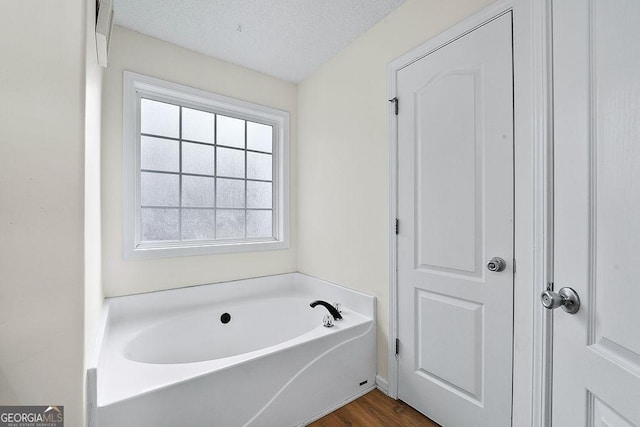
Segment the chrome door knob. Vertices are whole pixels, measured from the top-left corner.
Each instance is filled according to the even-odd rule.
[[[546,291],[541,294],[541,301],[544,307],[551,310],[562,307],[565,312],[572,314],[578,313],[580,306],[580,300],[578,295],[572,288],[566,287],[562,287],[557,293],[552,291]]]
[[[497,257],[493,257],[492,259],[488,261],[487,265],[487,269],[490,271],[495,272],[499,272],[503,271],[506,267],[506,263],[503,258]]]
[[[546,291],[541,294],[541,301],[544,307],[551,310],[555,309],[563,305],[564,301],[559,293],[554,292],[550,291]]]

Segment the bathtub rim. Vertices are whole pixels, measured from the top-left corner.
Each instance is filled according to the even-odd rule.
[[[97,372],[102,352],[102,345],[108,332],[110,305],[105,297],[101,311],[93,345],[93,348],[88,361],[86,370],[85,387],[86,412],[85,416],[88,427],[96,426],[97,404]]]
[[[250,287],[254,282],[267,281],[274,281],[284,279],[284,283],[279,281],[277,286],[288,287],[299,290],[302,285],[313,289],[319,286],[326,287],[330,291],[323,299],[332,302],[336,294],[342,294],[341,297],[348,296],[347,300],[342,297],[341,303],[359,313],[376,320],[376,311],[367,301],[375,296],[329,281],[299,272],[289,272],[280,274],[260,276],[234,280],[191,285],[177,288],[115,296],[105,298],[103,305],[109,304],[110,308],[107,314],[116,321],[130,314],[136,304],[136,314],[145,314],[154,313],[154,310],[147,307],[141,309],[138,302],[145,300],[160,300],[170,294],[176,293],[185,294],[183,299],[194,298],[200,294],[206,297],[215,292],[222,292],[237,291],[238,286]],[[191,306],[190,302],[179,301],[175,299],[170,299],[168,306],[175,308]],[[252,293],[260,294],[255,289],[251,289]],[[96,340],[94,347],[100,343]]]

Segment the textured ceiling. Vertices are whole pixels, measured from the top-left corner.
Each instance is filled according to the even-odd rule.
[[[114,0],[115,23],[138,32],[217,58],[240,65],[293,82],[300,82],[354,39],[360,35],[406,0]]]

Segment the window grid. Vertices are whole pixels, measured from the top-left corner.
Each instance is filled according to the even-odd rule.
[[[213,225],[214,233],[214,240],[217,240],[218,231],[217,230],[217,210],[218,184],[217,170],[218,154],[217,142],[218,120],[218,115],[214,113],[213,122],[213,137],[214,145],[213,149],[214,153],[214,159],[213,163],[214,173],[215,178],[214,179],[214,227]]]
[[[248,176],[247,167],[247,162],[248,156],[246,150],[248,147],[247,121],[245,119],[244,124],[244,147],[245,151],[244,156],[244,195],[245,209],[248,205],[247,194],[247,180]],[[247,239],[247,210],[244,210],[244,238]]]
[[[179,110],[179,148],[179,202],[178,207],[182,208],[182,194],[183,176],[182,171],[183,165],[182,158],[183,154],[182,131],[182,108],[180,105]],[[178,213],[178,239],[183,241],[182,224],[182,210],[181,208]]]
[[[248,124],[250,120],[224,115],[235,119],[243,120],[244,128],[243,142],[244,148],[218,144],[218,113],[202,110],[213,115],[213,143],[192,140],[183,138],[183,108],[190,108],[164,101],[158,101],[151,98],[140,98],[141,103],[143,99],[173,105],[179,108],[178,138],[150,133],[139,132],[139,138],[148,137],[176,141],[179,145],[178,172],[139,168],[141,173],[145,172],[157,174],[178,175],[179,194],[178,206],[152,205],[146,205],[140,204],[140,209],[155,209],[178,210],[178,241],[193,240],[195,239],[185,239],[183,233],[183,210],[207,210],[213,212],[213,240],[227,240],[218,238],[218,210],[239,211],[244,211],[244,223],[242,236],[230,238],[228,240],[247,239],[248,231],[248,211],[267,211],[271,213],[272,223],[274,218],[273,212],[274,206],[275,189],[273,183],[273,175],[275,171],[273,167],[274,155],[274,143],[272,139],[272,152],[250,149],[248,147]],[[214,191],[213,206],[183,206],[183,176],[214,178]],[[183,149],[184,143],[197,144],[214,147],[213,175],[183,172]],[[244,191],[244,207],[218,207],[218,183],[219,179],[243,181]],[[244,158],[244,173],[242,178],[218,175],[218,148],[242,151]],[[271,156],[272,169],[271,174],[272,180],[248,178],[248,153],[257,153]],[[271,184],[271,206],[267,208],[248,208],[248,182],[261,182]],[[272,224],[271,236],[264,236],[274,238],[275,231]],[[139,222],[142,229],[142,215]],[[200,239],[206,241],[212,239]]]
[[[210,143],[199,141],[184,139],[177,138],[141,132],[140,135],[142,137],[144,136],[149,137],[168,140],[179,141],[189,143],[202,145],[214,147],[218,147],[228,149],[269,155],[273,155],[273,153],[271,152],[245,148],[245,149],[237,147],[214,143]],[[250,120],[240,119],[246,122]],[[211,113],[212,114],[217,117],[217,114]]]
[[[268,180],[253,178],[243,178],[235,177],[220,175],[218,176],[214,175],[183,172],[182,175],[185,176],[201,177],[212,178],[217,178],[231,180],[247,181],[252,182],[257,182],[272,183],[272,181]],[[177,175],[181,174],[179,172],[167,171],[152,169],[140,169],[141,172],[146,172],[160,174]]]

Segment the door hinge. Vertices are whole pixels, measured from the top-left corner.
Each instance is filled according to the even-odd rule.
[[[517,273],[516,272],[516,260],[517,259],[513,258],[513,274]]]
[[[399,352],[399,340],[400,339],[396,338],[395,343],[395,356],[398,356]]]
[[[399,106],[399,102],[397,97],[395,97],[391,99],[388,101],[394,103],[394,110],[396,117],[398,114]]]
[[[395,234],[398,235],[399,233],[399,220],[397,217],[395,220]]]

